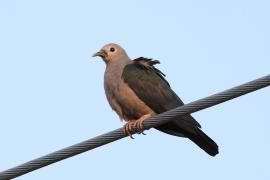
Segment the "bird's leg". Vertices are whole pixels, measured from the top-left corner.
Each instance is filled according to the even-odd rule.
[[[147,115],[144,115],[138,119],[137,120],[133,120],[128,122],[124,125],[124,130],[125,134],[130,136],[133,140],[134,139],[132,135],[131,136],[131,132],[133,132],[137,130],[139,131],[139,135],[141,133],[145,135],[143,131],[144,131],[143,126],[144,121],[150,118],[152,116],[149,114],[145,114]]]

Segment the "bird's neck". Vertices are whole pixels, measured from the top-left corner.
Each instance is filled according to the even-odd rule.
[[[108,62],[106,65],[105,76],[105,80],[108,81],[112,81],[110,80],[114,81],[116,79],[120,79],[122,75],[122,72],[125,66],[128,64],[132,63],[132,60],[131,60],[127,58],[124,59],[123,59],[116,61],[112,62]]]

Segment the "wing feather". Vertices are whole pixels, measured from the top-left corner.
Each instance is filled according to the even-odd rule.
[[[124,68],[122,76],[123,79],[142,101],[157,113],[161,113],[170,109],[174,108],[178,106],[183,105],[182,101],[179,98],[173,91],[170,87],[169,83],[165,80],[164,75],[162,72],[153,66],[155,64],[159,62],[153,61],[149,59],[139,58],[135,59],[133,63],[129,64]]]
[[[164,77],[165,76],[161,71],[154,67],[154,65],[159,63],[159,61],[141,57],[134,60],[133,63],[127,65],[124,69],[122,74],[122,78],[141,100],[155,112],[158,114],[169,110],[175,108],[184,104],[182,101],[171,88],[169,84]],[[192,117],[192,116],[188,115],[182,118],[185,120],[181,123],[186,123],[194,126],[201,127],[199,123]]]

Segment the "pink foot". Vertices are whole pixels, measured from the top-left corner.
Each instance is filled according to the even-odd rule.
[[[142,133],[144,135],[146,134],[142,131],[144,131],[143,126],[144,121],[145,121],[151,117],[151,115],[149,114],[145,114],[147,115],[144,115],[138,119],[137,120],[133,120],[128,122],[124,125],[124,132],[125,134],[130,136],[133,140],[134,139],[131,133],[131,132],[138,131],[139,131],[139,135],[140,134]]]

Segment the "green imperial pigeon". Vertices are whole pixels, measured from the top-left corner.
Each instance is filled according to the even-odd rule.
[[[93,57],[97,56],[101,57],[106,64],[106,68],[104,76],[104,85],[106,96],[110,105],[114,111],[116,111],[120,118],[128,122],[124,125],[124,132],[132,137],[130,132],[138,130],[143,134],[143,122],[155,115],[175,108],[184,104],[176,94],[170,87],[169,83],[165,80],[164,75],[161,71],[154,67],[154,65],[159,63],[159,61],[140,57],[133,60],[130,59],[124,49],[119,45],[111,43],[106,45],[98,52],[93,55]],[[211,156],[218,154],[218,147],[216,143],[201,130],[201,125],[190,115],[186,115],[179,120],[177,116],[174,121],[168,123],[155,128],[158,130],[168,134],[180,137],[187,137]]]

